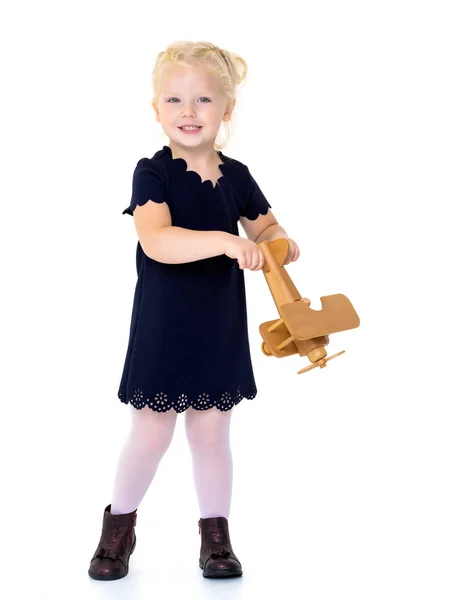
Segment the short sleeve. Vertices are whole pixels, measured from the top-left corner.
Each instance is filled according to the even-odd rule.
[[[257,183],[251,174],[247,166],[245,166],[245,171],[248,178],[248,184],[245,203],[241,212],[241,216],[243,216],[250,220],[255,220],[261,214],[267,214],[269,208],[272,208],[271,204],[267,200]]]
[[[133,174],[132,183],[132,194],[130,204],[122,213],[132,215],[134,210],[137,205],[142,206],[149,200],[159,203],[165,202],[167,198],[167,193],[165,171],[164,165],[156,160],[147,158],[143,158],[138,161]]]

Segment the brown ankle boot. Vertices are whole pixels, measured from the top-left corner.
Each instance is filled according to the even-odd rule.
[[[201,518],[198,523],[201,536],[201,545],[199,565],[203,570],[203,577],[236,577],[242,575],[242,566],[233,551],[230,541],[228,526],[228,520],[224,517],[215,517],[211,518]]]
[[[98,580],[113,580],[122,578],[126,576],[128,572],[129,559],[134,550],[136,543],[136,537],[134,529],[136,522],[137,514],[136,510],[129,514],[117,515],[110,514],[111,505],[108,505],[104,511],[102,532],[98,546],[91,561],[88,573],[91,578]]]

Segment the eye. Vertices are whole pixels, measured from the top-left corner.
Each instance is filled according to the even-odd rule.
[[[168,103],[173,103],[172,100],[179,102],[179,99],[175,97],[172,97],[167,100]],[[212,101],[207,97],[200,97],[200,100],[204,100],[208,103]],[[206,102],[201,102],[201,103],[205,103]]]

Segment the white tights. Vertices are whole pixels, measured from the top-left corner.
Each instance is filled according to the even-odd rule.
[[[233,466],[230,445],[230,423],[232,410],[224,412],[214,407],[204,411],[196,410],[191,407],[185,411],[185,424],[186,434],[191,453],[194,481],[201,517],[205,518],[222,516],[228,519],[230,510],[233,473]],[[112,495],[111,514],[126,514],[135,510],[142,500],[154,477],[161,459],[170,445],[175,428],[178,413],[172,409],[164,413],[159,413],[147,407],[139,410],[131,406],[131,429],[120,456]]]

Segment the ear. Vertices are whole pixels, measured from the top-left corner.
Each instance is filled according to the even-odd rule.
[[[152,105],[154,110],[155,110],[156,115],[156,119],[159,123],[160,121],[160,117],[158,109],[157,104],[154,100],[152,103]]]
[[[234,110],[236,104],[236,100],[233,100],[231,104],[227,108],[227,110],[224,115],[223,120],[226,122],[230,120],[231,118],[232,111]]]

